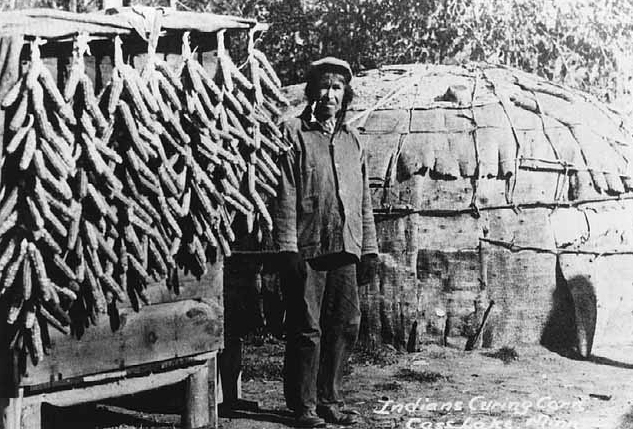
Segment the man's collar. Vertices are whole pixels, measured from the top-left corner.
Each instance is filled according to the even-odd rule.
[[[303,126],[305,130],[318,131],[323,131],[331,135],[335,128],[329,129],[326,125],[321,122],[317,120],[309,106],[304,110],[299,117],[302,121]],[[340,128],[341,130],[348,131],[348,126],[345,122]],[[331,126],[335,126],[334,122]]]

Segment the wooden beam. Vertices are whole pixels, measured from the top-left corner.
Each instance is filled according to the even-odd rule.
[[[40,403],[47,403],[56,406],[62,407],[103,400],[114,397],[129,395],[158,388],[164,386],[175,384],[204,369],[206,372],[207,366],[207,361],[202,364],[161,373],[153,373],[145,376],[122,379],[104,384],[96,384],[80,388],[59,391],[24,397],[22,407],[30,407]]]

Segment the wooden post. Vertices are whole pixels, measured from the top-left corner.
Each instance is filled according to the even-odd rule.
[[[0,398],[0,429],[13,429],[15,425],[14,424],[15,417],[13,411],[12,403],[13,399],[9,398]]]
[[[208,426],[209,422],[209,394],[208,390],[209,378],[209,367],[206,365],[191,375],[185,380],[185,408],[183,412],[181,424],[184,429],[194,429]]]
[[[480,348],[487,345],[483,343],[483,337],[482,332],[485,327],[485,322],[489,314],[491,307],[491,301],[488,295],[488,244],[485,240],[480,240],[478,249],[479,259],[479,292],[474,302],[475,320],[476,331],[468,340],[466,350],[471,350]],[[484,227],[483,234],[483,238],[488,238],[488,230]]]
[[[21,407],[20,414],[20,424],[19,429],[42,429],[42,402],[36,402],[30,404],[26,406]],[[15,429],[18,429],[17,425]]]
[[[0,398],[0,429],[20,429],[20,425],[22,410],[22,400],[21,396],[16,398]],[[36,425],[35,428],[38,429],[41,427]]]
[[[218,424],[218,410],[217,406],[218,402],[218,387],[217,354],[214,354],[208,361],[208,386],[207,384],[208,400],[209,426],[211,428],[217,428]]]

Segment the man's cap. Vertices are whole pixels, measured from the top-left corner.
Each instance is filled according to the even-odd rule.
[[[306,80],[309,80],[314,77],[325,71],[329,71],[333,70],[342,74],[348,84],[352,78],[352,71],[348,62],[334,57],[329,56],[312,62],[309,67]]]

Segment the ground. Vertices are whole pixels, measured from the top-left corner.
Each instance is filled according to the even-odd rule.
[[[402,353],[387,347],[373,353],[356,352],[345,378],[345,393],[347,405],[360,411],[362,422],[354,428],[361,429],[387,428],[426,429],[469,428],[473,429],[512,428],[531,428],[624,429],[633,428],[633,365],[604,358],[585,360],[571,359],[538,346],[479,350],[464,352],[461,347],[428,344],[415,353]],[[258,401],[262,411],[256,413],[237,413],[230,417],[221,417],[219,424],[220,429],[284,429],[292,424],[284,406],[281,378],[282,344],[274,339],[262,342],[247,344],[242,397]],[[96,413],[104,418],[99,427],[110,429],[171,428],[178,427],[178,417],[174,415],[143,414],[126,412],[122,409],[99,406]]]

